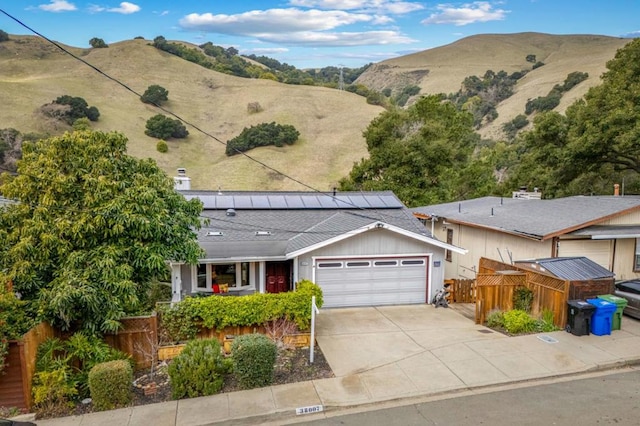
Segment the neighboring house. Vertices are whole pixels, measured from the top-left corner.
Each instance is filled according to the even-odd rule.
[[[461,257],[452,252],[446,253],[445,278],[475,278],[479,258],[485,257],[507,263],[528,259],[585,256],[615,274],[616,279],[628,279],[640,276],[640,196],[577,196],[555,199],[540,199],[540,193],[514,192],[514,198],[489,197],[415,208],[413,212],[438,239],[468,249],[469,253]]]
[[[187,199],[198,198],[205,204],[202,216],[210,220],[198,233],[198,241],[207,254],[195,265],[172,263],[173,301],[179,300],[185,295],[200,293],[214,293],[228,287],[229,294],[271,293],[293,290],[296,282],[305,279],[313,281],[323,289],[324,307],[389,305],[394,304],[424,303],[443,285],[445,249],[462,254],[465,250],[432,238],[430,234],[392,192],[341,193],[293,192],[226,192],[180,191]]]

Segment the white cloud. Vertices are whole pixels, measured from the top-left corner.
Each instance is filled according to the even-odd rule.
[[[293,6],[334,10],[375,10],[380,13],[403,14],[424,9],[422,4],[415,2],[409,2],[398,0],[290,0],[289,3]]]
[[[141,10],[140,6],[137,5],[129,2],[121,2],[119,7],[115,8],[110,8],[106,10],[109,12],[124,14],[132,14],[140,11]]]
[[[74,11],[78,8],[72,3],[70,3],[65,0],[51,0],[49,4],[43,4],[38,6],[39,9],[49,12],[57,12]]]
[[[180,25],[187,30],[193,30],[213,32],[235,35],[252,35],[275,32],[282,33],[301,31],[319,31],[332,29],[339,26],[372,21],[374,17],[364,14],[353,14],[341,11],[328,11],[312,10],[304,11],[294,8],[284,9],[256,10],[234,15],[215,15],[211,13],[200,14],[192,13],[180,20]]]
[[[260,55],[269,54],[276,54],[289,52],[289,48],[278,48],[274,47],[272,48],[259,48],[241,49],[241,54],[256,54]]]
[[[275,43],[321,47],[359,46],[374,45],[385,45],[411,43],[417,41],[404,36],[395,31],[370,31],[368,32],[298,32],[286,34],[261,34],[256,36],[263,40]]]
[[[505,19],[507,11],[500,9],[493,10],[493,6],[488,2],[473,2],[475,3],[465,4],[457,8],[450,5],[442,4],[437,6],[439,12],[434,14],[420,23],[427,25],[434,24],[453,24],[457,26],[461,26],[478,22],[485,22]]]

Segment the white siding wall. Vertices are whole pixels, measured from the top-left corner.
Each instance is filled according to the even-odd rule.
[[[453,229],[453,244],[459,247],[467,249],[468,253],[463,255],[452,253],[452,262],[445,261],[445,278],[475,278],[480,258],[485,257],[507,263],[517,260],[551,257],[552,251],[552,241],[540,242],[494,231],[452,224],[447,224],[446,228]],[[433,230],[439,240],[446,241],[446,231],[440,222]],[[425,225],[430,228],[430,224]]]

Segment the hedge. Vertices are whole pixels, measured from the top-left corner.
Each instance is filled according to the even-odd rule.
[[[321,288],[307,279],[297,283],[296,291],[280,293],[257,293],[252,295],[237,297],[189,297],[171,307],[166,307],[161,310],[162,323],[174,341],[195,339],[199,327],[221,330],[229,326],[242,326],[261,325],[269,321],[283,318],[295,322],[300,330],[308,330],[311,322],[311,311],[310,304],[312,296],[316,295],[316,306],[321,307],[323,303]]]

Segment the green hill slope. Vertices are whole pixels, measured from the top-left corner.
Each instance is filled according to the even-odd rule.
[[[248,152],[252,157],[316,189],[329,190],[350,170],[354,162],[367,155],[362,131],[383,109],[367,104],[364,98],[350,93],[319,87],[286,85],[268,80],[243,79],[211,71],[156,49],[144,40],[126,40],[102,49],[68,49],[86,61],[139,93],[143,93],[149,85],[157,84],[169,90],[169,101],[163,106],[216,138],[209,137],[188,126],[190,134],[186,140],[169,141],[169,152],[163,155],[155,150],[157,140],[144,135],[146,120],[161,111],[152,106],[144,104],[131,92],[39,38],[28,36],[10,36],[10,41],[0,43],[0,91],[4,100],[0,103],[0,128],[16,128],[22,132],[43,131],[51,128],[36,111],[40,106],[66,94],[81,97],[101,111],[100,119],[93,128],[107,131],[118,130],[129,138],[128,150],[131,155],[143,158],[152,157],[172,177],[177,167],[185,167],[195,189],[228,189],[303,190],[307,188],[241,156],[226,157],[222,143],[238,135],[244,127],[272,121],[295,126],[301,133],[301,138],[295,145],[282,148],[265,147]],[[254,114],[247,113],[247,104],[259,102],[264,111]]]

